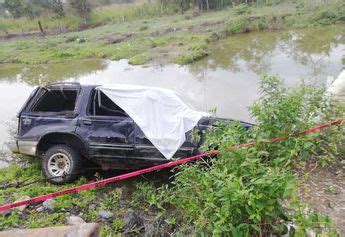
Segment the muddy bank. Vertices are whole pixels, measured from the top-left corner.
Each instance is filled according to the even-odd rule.
[[[300,191],[300,195],[303,201],[308,204],[308,208],[329,216],[333,221],[340,233],[340,237],[345,235],[345,161],[344,159],[335,164],[325,167],[320,167],[315,163],[310,164],[308,169],[304,172],[304,176],[300,177],[301,182]]]

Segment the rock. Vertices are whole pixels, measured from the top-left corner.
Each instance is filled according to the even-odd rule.
[[[147,224],[146,226],[145,224],[145,229],[144,236],[147,237],[155,236],[157,233],[154,232],[156,232],[155,230],[155,226],[152,224]]]
[[[82,223],[84,224],[70,226],[66,226],[50,227],[45,228],[23,229],[14,229],[6,231],[1,231],[0,233],[0,237],[9,237],[30,236],[40,237],[47,236],[53,236],[58,237],[56,236],[73,237],[86,237],[88,236],[93,237],[100,236],[100,226],[96,223]]]
[[[89,210],[91,210],[95,208],[96,206],[96,204],[89,204],[88,207]]]
[[[140,217],[139,213],[131,211],[132,212],[129,212],[125,213],[123,218],[124,228],[125,230],[129,230],[133,227],[139,228],[143,226],[143,221]]]
[[[121,187],[117,187],[119,188],[115,188],[115,190],[120,196],[121,198],[124,192],[124,189]]]
[[[22,212],[23,211],[25,210],[28,205],[27,203],[26,205],[24,205],[16,207],[17,210]],[[30,199],[30,197],[28,196],[24,196],[22,197],[17,200],[16,201],[16,202],[23,201]]]
[[[69,216],[67,220],[67,224],[70,225],[79,225],[85,223],[86,223],[81,217],[72,215],[73,216]]]
[[[98,216],[103,219],[109,219],[113,217],[113,213],[112,213],[108,211],[101,210],[99,211],[98,212]]]
[[[40,207],[36,208],[36,212],[38,212],[39,213],[44,211],[44,207],[42,206],[38,206]]]
[[[316,237],[317,236],[315,231],[312,229],[307,229],[306,234],[308,237]]]
[[[49,210],[53,210],[54,206],[54,203],[57,202],[53,199],[48,199],[44,201],[42,205],[43,205],[44,208]]]

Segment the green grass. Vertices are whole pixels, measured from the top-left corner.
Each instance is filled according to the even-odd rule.
[[[199,60],[205,57],[209,54],[207,50],[207,46],[206,43],[195,43],[190,46],[186,52],[176,57],[174,61],[175,63],[183,65],[185,64],[189,64]]]
[[[156,208],[158,198],[155,195],[155,187],[153,184],[158,181],[156,180],[142,182],[142,179],[138,178],[126,182],[126,187],[120,191],[113,185],[109,185],[62,196],[53,198],[55,201],[53,210],[45,210],[39,213],[36,210],[33,206],[27,207],[23,212],[15,208],[8,213],[0,213],[0,230],[5,230],[15,228],[34,228],[66,225],[69,215],[78,215],[87,222],[96,222],[101,224],[101,230],[102,236],[111,236],[118,235],[124,231],[128,233],[138,233],[137,227],[133,226],[125,226],[125,221],[124,217],[126,213],[135,210],[141,213],[145,212],[145,218],[150,217],[151,219],[146,219],[146,223],[154,223],[162,221],[158,216],[159,212]],[[16,157],[16,162],[8,167],[0,169],[0,205],[12,202],[26,196],[33,197],[84,184],[92,180],[82,177],[72,184],[60,185],[53,185],[45,181],[40,169],[39,159],[22,156]],[[105,221],[101,219],[96,212],[102,210],[113,213],[113,219]],[[13,186],[3,188],[4,183],[14,185],[16,182],[33,181],[38,181],[30,185],[17,188]],[[152,208],[142,200],[143,198],[148,200],[151,204]],[[27,163],[23,166],[17,165],[16,163]],[[93,207],[88,207],[93,204]]]
[[[140,65],[144,64],[148,62],[152,59],[150,56],[145,53],[141,53],[143,54],[138,54],[134,56],[129,59],[128,63],[132,65]]]
[[[77,32],[66,33],[42,37],[38,36],[15,39],[3,42],[0,47],[0,63],[10,63],[41,64],[88,58],[106,58],[114,60],[126,58],[133,64],[142,64],[152,61],[173,62],[181,64],[192,63],[203,58],[212,53],[208,49],[210,35],[217,35],[216,40],[234,34],[255,31],[299,28],[320,25],[341,23],[345,20],[343,16],[344,8],[342,3],[334,1],[326,5],[313,4],[300,6],[293,3],[275,5],[271,7],[267,6],[238,7],[217,11],[203,12],[199,17],[191,17],[192,11],[187,11],[184,15],[178,14],[167,14],[154,4],[138,5],[114,5],[110,7],[97,9],[93,12],[89,21],[90,25],[103,25],[98,27]],[[37,22],[24,19],[10,20],[0,21],[0,29],[7,29],[8,33],[20,33],[37,29]],[[66,17],[61,19],[45,18],[46,29],[56,30],[58,25],[62,29],[78,29],[81,19]],[[198,38],[197,42],[191,39]]]
[[[109,6],[97,8],[91,14],[87,23],[88,27],[97,26],[107,24],[121,23],[134,20],[146,18],[158,17],[164,14],[169,14],[169,12],[161,10],[160,5],[158,4],[115,4]],[[83,19],[70,12],[67,16],[58,18],[54,16],[44,16],[38,17],[32,20],[24,17],[16,19],[2,18],[0,22],[0,36],[8,34],[18,34],[26,32],[39,32],[38,21],[42,22],[43,29],[48,32],[53,31],[60,32],[68,30],[77,29],[85,27]]]

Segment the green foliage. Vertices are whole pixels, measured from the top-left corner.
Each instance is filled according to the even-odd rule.
[[[261,89],[262,97],[252,106],[251,111],[252,116],[256,119],[258,126],[255,127],[255,140],[267,139],[272,137],[287,136],[292,133],[305,130],[316,124],[322,123],[322,121],[330,121],[333,117],[343,116],[343,107],[339,105],[330,97],[325,96],[325,87],[307,85],[303,82],[297,87],[290,89],[286,88],[281,80],[276,77],[265,76],[261,83]],[[285,166],[294,165],[298,165],[300,161],[304,161],[312,155],[319,157],[319,162],[325,163],[334,159],[337,153],[337,149],[335,145],[340,143],[342,134],[337,126],[322,132],[309,134],[305,136],[295,137],[280,143],[274,143],[268,146],[267,151],[275,157],[272,161],[275,165],[281,165]],[[262,149],[266,148],[264,145]]]
[[[336,12],[326,9],[319,11],[314,17],[313,15],[312,20],[311,22],[315,25],[331,25],[336,23],[338,19],[338,16]]]
[[[47,0],[49,9],[51,9],[54,14],[59,17],[61,17],[65,16],[64,5],[63,0]]]
[[[281,223],[277,221],[287,218],[280,201],[285,198],[292,196],[292,188],[294,185],[294,180],[291,173],[285,173],[278,167],[271,167],[263,163],[261,159],[261,152],[257,148],[228,151],[224,151],[218,159],[207,164],[199,163],[198,165],[186,167],[176,175],[175,186],[173,190],[173,195],[170,202],[179,208],[190,223],[197,226],[197,232],[209,233],[215,235],[228,235],[238,233],[245,235],[251,235],[251,233],[269,231],[278,234],[283,234],[275,231],[282,229]],[[226,145],[242,143],[246,136],[241,137],[243,130],[239,124],[235,123],[228,127],[220,128],[223,132],[219,134]],[[220,138],[211,136],[209,141]],[[193,196],[193,198],[188,198],[188,196]]]
[[[239,15],[250,14],[251,12],[251,7],[250,9],[249,5],[245,4],[241,4],[235,7],[234,8],[235,13]]]
[[[185,53],[175,58],[175,63],[182,64],[189,64],[199,60],[207,56],[209,53],[207,49],[207,45],[204,43],[196,43],[192,45],[191,45]]]
[[[34,9],[31,4],[24,2],[20,0],[5,0],[3,5],[5,9],[7,9],[14,18],[18,18],[22,16],[26,16],[32,18],[36,13]]]
[[[69,3],[72,9],[74,9],[77,13],[78,15],[84,19],[84,23],[86,26],[87,20],[89,18],[91,11],[91,9],[90,4],[88,0],[69,0]]]
[[[138,54],[134,56],[129,59],[128,63],[132,65],[141,65],[146,63],[151,60],[151,58],[148,54],[144,53],[142,54]]]
[[[48,226],[54,226],[63,225],[64,217],[65,216],[64,213],[60,213],[56,212],[55,213],[45,214],[41,215],[40,218],[36,218],[38,217],[34,215],[29,215],[28,219],[26,221],[26,227],[29,228],[40,228]]]
[[[297,181],[293,174],[293,167],[302,166],[309,157],[314,156],[322,164],[329,162],[334,159],[336,152],[336,146],[342,139],[341,128],[336,127],[314,134],[298,137],[292,137],[288,140],[274,143],[261,144],[260,141],[266,141],[270,138],[280,136],[287,136],[292,133],[303,130],[343,114],[343,110],[338,105],[325,95],[323,88],[303,83],[297,87],[291,88],[285,87],[282,81],[276,77],[266,76],[260,81],[261,97],[251,108],[252,117],[257,121],[257,126],[249,130],[244,129],[238,122],[227,124],[220,123],[213,127],[207,137],[203,149],[218,148],[223,152],[216,158],[191,165],[187,164],[176,174],[173,187],[169,188],[165,186],[159,189],[162,207],[172,205],[182,214],[182,218],[190,226],[194,226],[196,232],[206,235],[214,235],[251,236],[261,233],[265,235],[271,234],[280,235],[287,232],[286,224],[294,219],[299,230],[293,230],[301,236],[305,234],[308,228],[317,228],[329,234],[336,233],[329,225],[329,218],[315,214],[305,215],[302,206],[298,201],[296,193]],[[255,147],[230,150],[225,148],[249,141],[254,141],[258,143]]]
[[[20,227],[21,221],[20,222],[20,217],[16,212],[12,212],[9,216],[5,216],[5,214],[1,214],[0,219],[0,230],[2,230],[7,228]]]
[[[248,27],[249,23],[247,19],[246,18],[242,18],[240,19],[239,19],[232,21],[227,24],[227,28],[226,28],[229,32],[233,34],[240,33],[244,33],[248,31]]]
[[[150,45],[153,49],[154,48],[166,45],[169,43],[169,39],[165,37],[159,37],[155,38],[151,38],[150,41]]]

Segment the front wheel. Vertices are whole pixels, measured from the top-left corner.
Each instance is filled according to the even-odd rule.
[[[62,184],[69,183],[77,179],[81,175],[82,171],[82,160],[80,154],[72,148],[65,145],[57,145],[48,149],[46,153],[43,156],[42,161],[42,171],[48,182],[55,184]]]

